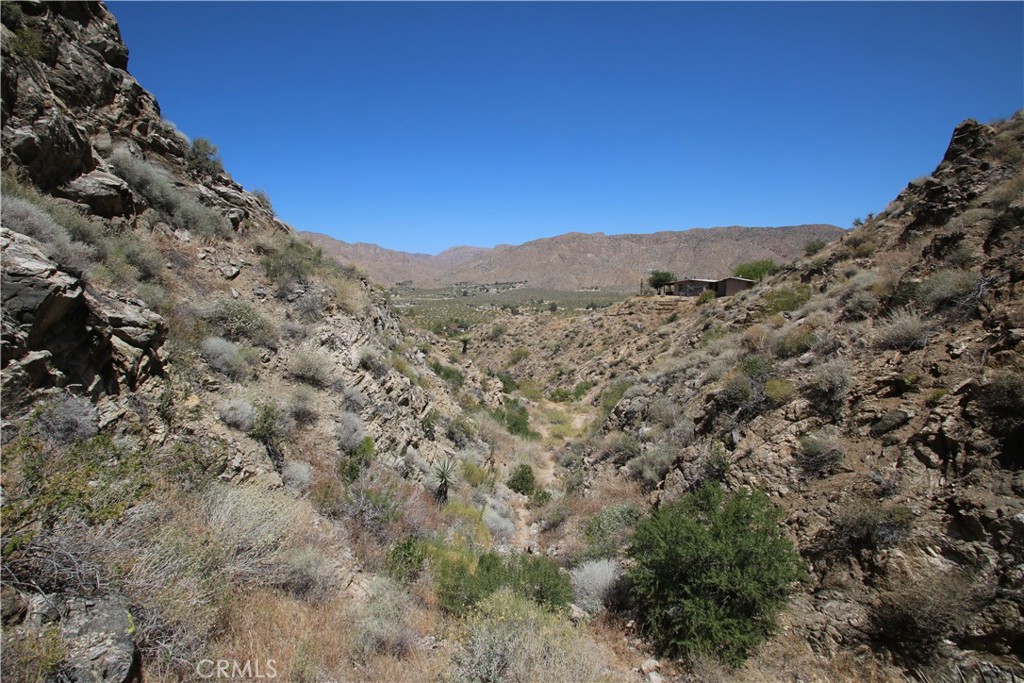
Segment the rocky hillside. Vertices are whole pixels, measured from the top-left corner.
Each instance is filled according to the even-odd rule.
[[[700,301],[638,297],[599,311],[505,313],[454,338],[405,328],[382,291],[306,242],[275,217],[268,197],[246,191],[223,169],[210,141],[187,138],[162,119],[156,100],[128,74],[128,51],[103,4],[25,2],[2,4],[2,194],[0,198],[2,441],[2,569],[3,675],[12,681],[178,681],[210,678],[224,661],[232,677],[288,680],[735,681],[1013,681],[1024,675],[1024,485],[1020,455],[1024,434],[1024,296],[1024,114],[991,126],[969,121],[957,128],[944,161],[866,224],[734,298]],[[645,544],[659,529],[697,534],[667,547],[669,582],[650,582]],[[688,602],[678,594],[696,575],[711,579]],[[601,237],[617,252],[640,254],[624,237]],[[708,531],[721,509],[732,510],[725,533]],[[448,254],[468,274],[477,253]],[[633,280],[652,267],[685,268],[636,262]],[[788,255],[800,254],[811,235],[801,234]],[[666,525],[661,514],[696,509]],[[785,255],[754,250],[734,259]],[[711,617],[714,630],[685,630]]]
[[[537,419],[552,410],[595,417],[594,430],[556,455],[565,477],[595,501],[584,512],[637,502],[606,483],[629,479],[649,492],[648,504],[665,505],[715,479],[728,488],[766,490],[786,510],[785,523],[810,571],[784,620],[785,633],[749,662],[739,677],[745,680],[775,679],[777,662],[786,661],[786,674],[803,680],[1017,680],[1022,674],[1024,619],[1024,482],[1020,455],[1024,437],[1024,295],[1024,113],[992,126],[966,121],[954,132],[948,151],[932,175],[912,182],[885,210],[826,249],[736,297],[701,302],[667,297],[636,299],[573,320],[553,315],[506,316],[472,331],[469,347],[476,362],[509,385],[525,385]],[[542,547],[558,556],[578,552],[580,520],[552,508],[539,514]]]
[[[841,229],[826,225],[805,225],[773,228],[728,227],[657,233],[616,235],[571,233],[516,245],[501,245],[492,249],[457,247],[434,256],[397,252],[362,243],[350,244],[317,233],[301,233],[342,263],[353,265],[366,273],[372,280],[387,285],[408,282],[418,288],[435,288],[462,282],[481,284],[525,281],[530,288],[570,291],[584,289],[631,292],[655,270],[667,270],[680,276],[718,278],[731,274],[734,267],[742,263],[765,258],[786,263],[803,254],[807,243],[816,240],[832,241],[844,233]]]

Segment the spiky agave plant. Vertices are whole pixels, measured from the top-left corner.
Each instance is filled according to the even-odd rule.
[[[454,485],[456,473],[456,464],[453,458],[446,458],[435,463],[432,468],[432,476],[435,484],[434,495],[435,499],[439,505],[443,504],[447,502],[450,488]]]

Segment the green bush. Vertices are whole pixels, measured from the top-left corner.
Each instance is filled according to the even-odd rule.
[[[781,379],[776,379],[767,380],[764,386],[764,392],[765,396],[770,402],[776,406],[780,406],[784,405],[794,398],[796,394],[796,389],[791,382]]]
[[[617,557],[626,547],[628,539],[640,517],[639,511],[631,503],[621,503],[605,507],[587,523],[584,529],[584,536],[587,546],[580,559],[585,560]]]
[[[438,588],[439,601],[443,608],[454,613],[462,613],[502,587],[506,587],[519,596],[530,600],[540,606],[555,609],[568,604],[572,598],[572,588],[569,576],[563,572],[554,561],[544,556],[514,553],[506,558],[497,553],[489,552],[478,557],[474,567],[461,556],[438,555],[432,563]]]
[[[206,175],[216,176],[224,172],[221,159],[218,155],[218,148],[206,138],[197,137],[192,142],[189,150],[186,154],[186,162],[190,170]]]
[[[648,282],[653,289],[657,290],[674,281],[677,279],[674,273],[667,271],[653,271],[648,279]]]
[[[709,290],[705,290],[697,297],[696,302],[697,306],[702,306],[715,299],[716,297],[716,292]]]
[[[539,434],[529,429],[529,415],[525,407],[514,399],[505,398],[502,407],[494,410],[492,414],[497,421],[505,426],[509,433],[526,438],[539,438]]]
[[[463,373],[457,369],[443,364],[437,361],[430,361],[429,366],[434,373],[448,383],[452,388],[457,390],[463,386],[465,378]]]
[[[536,488],[536,479],[532,467],[524,463],[518,466],[512,473],[507,482],[508,487],[514,492],[529,496],[533,494]]]
[[[806,256],[812,256],[816,254],[828,244],[826,240],[818,238],[819,239],[813,239],[805,244],[804,252]]]
[[[628,553],[635,563],[626,570],[644,630],[654,640],[660,652],[673,657],[715,656],[730,664],[738,664],[773,631],[776,616],[785,605],[792,583],[801,576],[799,558],[791,543],[780,533],[781,512],[763,493],[726,493],[720,486],[709,484],[675,502],[661,507],[639,524]]]
[[[405,583],[409,583],[416,579],[423,570],[426,560],[426,552],[422,542],[413,537],[409,536],[397,542],[388,552],[385,564],[385,571],[392,579]]]
[[[775,273],[778,269],[777,265],[770,259],[762,259],[740,264],[734,268],[733,273],[735,276],[758,281],[762,280],[766,276]]]
[[[793,287],[785,286],[772,289],[764,294],[762,298],[765,312],[769,315],[777,313],[795,311],[806,303],[810,298],[810,288],[805,285],[798,285]]]

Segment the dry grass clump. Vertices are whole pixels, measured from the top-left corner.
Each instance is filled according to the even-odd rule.
[[[875,344],[882,349],[893,349],[905,352],[925,347],[931,332],[930,325],[915,311],[909,308],[894,312],[885,317],[875,328]]]
[[[659,447],[647,451],[629,460],[626,464],[626,470],[629,477],[638,482],[648,490],[652,490],[660,484],[670,469],[676,457],[676,452],[665,447]]]
[[[76,273],[85,273],[93,264],[96,257],[95,249],[89,245],[72,239],[65,228],[57,223],[50,214],[26,200],[16,197],[4,196],[2,219],[3,227],[32,238],[41,243],[44,253],[62,266]]]
[[[331,381],[331,359],[321,351],[314,349],[297,349],[289,363],[288,370],[289,374],[296,379],[315,387],[327,387]]]
[[[604,558],[585,561],[570,572],[573,587],[575,602],[579,607],[591,614],[595,614],[603,610],[621,573],[618,561]]]
[[[86,398],[68,394],[61,394],[55,398],[47,402],[35,412],[31,422],[31,432],[57,445],[66,445],[95,436],[98,432],[98,413],[94,404]]]
[[[373,655],[386,654],[401,657],[407,655],[413,648],[419,636],[411,622],[413,607],[412,599],[403,587],[387,578],[379,578],[372,594],[368,601],[357,610],[357,636],[354,648],[356,655],[364,660]]]
[[[201,349],[202,355],[210,367],[217,371],[237,380],[244,378],[248,370],[248,362],[237,345],[220,337],[208,337],[202,342]]]
[[[920,284],[919,295],[922,302],[934,310],[943,310],[951,308],[970,308],[977,304],[982,292],[982,279],[978,274],[963,270],[943,269],[934,272],[925,278]]]
[[[257,417],[256,411],[250,402],[244,399],[233,399],[223,402],[218,409],[218,413],[222,421],[229,426],[243,432],[248,432],[252,430],[255,425]]]
[[[315,421],[318,415],[314,402],[315,398],[314,392],[308,387],[304,386],[298,386],[292,393],[287,402],[285,411],[297,425],[307,425]]]
[[[806,435],[800,438],[800,449],[796,462],[807,477],[822,477],[834,471],[842,461],[845,456],[841,443],[834,437],[820,432]]]
[[[804,386],[804,392],[808,397],[822,412],[835,418],[841,414],[851,387],[850,369],[845,360],[835,359],[821,365]]]
[[[452,659],[451,666],[444,681],[507,681],[511,683],[526,683],[536,681],[608,681],[601,663],[603,658],[593,643],[583,639],[564,618],[544,610],[503,587],[480,602],[472,615],[466,620],[459,650]]]
[[[276,348],[279,336],[278,330],[271,320],[249,303],[231,299],[224,299],[213,304],[202,316],[218,335],[236,342],[246,340],[254,344],[268,348]]]

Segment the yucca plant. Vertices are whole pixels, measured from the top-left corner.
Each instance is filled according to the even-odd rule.
[[[435,485],[434,494],[435,499],[439,505],[443,504],[447,502],[450,488],[454,485],[456,474],[456,464],[454,460],[450,458],[446,458],[433,464],[432,474]]]

